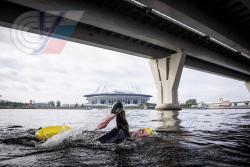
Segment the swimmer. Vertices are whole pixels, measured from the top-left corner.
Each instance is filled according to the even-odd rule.
[[[144,129],[140,129],[136,131],[130,133],[130,137],[133,138],[139,138],[148,137],[153,135],[153,132],[151,128],[142,128]]]
[[[102,143],[119,143],[130,137],[135,138],[140,138],[150,136],[153,134],[152,130],[149,128],[140,129],[137,131],[129,133],[129,125],[126,119],[125,112],[125,111],[121,102],[117,102],[113,107],[110,114],[107,115],[97,126],[96,130],[102,129],[106,127],[112,119],[113,120],[116,116],[116,127],[114,128],[109,132],[97,139],[97,141],[99,141]]]

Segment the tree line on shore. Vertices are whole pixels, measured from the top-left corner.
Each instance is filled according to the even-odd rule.
[[[62,106],[61,102],[58,100],[56,101],[50,101],[47,103],[26,103],[18,102],[4,101],[0,101],[0,108],[33,108],[62,108],[66,106]],[[190,99],[185,102],[186,103],[182,103],[179,105],[183,108],[190,108],[198,105],[198,103],[196,99]],[[80,104],[76,103],[75,103],[65,107],[67,108],[76,108],[83,107],[83,104]],[[200,103],[204,104],[203,102]]]
[[[64,107],[60,104],[62,103],[58,100],[59,101],[50,101],[46,103],[35,103],[31,101],[30,103],[15,102],[9,101],[2,101],[4,100],[0,101],[0,109],[3,108],[1,109],[8,108],[59,108]],[[67,107],[75,108],[80,107],[83,105],[79,105],[77,102],[76,104],[72,104]]]

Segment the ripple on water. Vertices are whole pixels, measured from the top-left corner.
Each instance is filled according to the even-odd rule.
[[[249,160],[250,154],[250,145],[249,112],[230,113],[234,111],[223,111],[222,115],[220,111],[195,111],[186,111],[180,112],[179,117],[182,123],[174,130],[164,130],[164,127],[169,124],[160,117],[156,117],[151,113],[149,118],[146,113],[151,111],[141,111],[140,117],[136,117],[132,110],[130,116],[128,112],[128,117],[134,115],[132,120],[137,122],[131,124],[133,128],[141,126],[140,121],[148,120],[147,125],[163,124],[159,130],[155,129],[155,135],[149,138],[134,140],[129,140],[119,144],[102,144],[95,142],[95,139],[106,132],[83,131],[79,129],[56,136],[44,143],[34,140],[34,134],[37,129],[29,129],[21,124],[5,126],[0,126],[0,166],[56,166],[165,166],[238,166],[250,166]]]

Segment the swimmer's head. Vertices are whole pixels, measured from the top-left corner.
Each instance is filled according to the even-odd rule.
[[[131,137],[138,137],[139,138],[152,136],[153,134],[153,132],[151,128],[142,128],[144,129],[140,129],[131,133]]]

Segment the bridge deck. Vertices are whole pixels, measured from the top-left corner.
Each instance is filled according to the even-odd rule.
[[[240,52],[248,53],[250,40],[249,31],[249,9],[245,4],[235,0],[227,4],[225,0],[204,3],[203,1],[190,0],[192,7],[188,6],[203,12],[204,15],[211,20],[210,24],[222,20],[221,23],[225,28],[224,30],[231,33],[233,37],[231,38],[221,32],[219,28],[214,28],[212,33],[208,32],[209,25],[202,22],[195,22],[194,27],[205,34],[196,32],[164,16],[164,10],[160,13],[150,7],[163,10],[156,5],[148,4],[148,1],[140,0],[149,6],[139,5],[130,1],[120,0],[76,0],[72,1],[64,0],[42,0],[38,1],[34,0],[4,0],[0,8],[0,26],[12,27],[16,18],[26,11],[37,10],[47,12],[53,10],[81,10],[85,12],[82,19],[80,21],[73,18],[64,18],[78,23],[74,33],[70,37],[62,37],[67,40],[88,44],[127,53],[147,58],[162,58],[174,53],[179,49],[183,49],[187,54],[186,66],[192,68],[246,81],[250,80],[250,59],[248,55]],[[178,6],[174,6],[169,2],[164,4],[170,6],[177,11],[180,11],[191,19],[186,19],[187,25],[198,19],[185,10],[186,1]],[[222,40],[228,39],[224,42],[229,42],[229,46],[236,43],[235,50],[225,46],[212,39],[215,31]],[[29,30],[34,33],[41,33],[40,29],[33,28]],[[238,8],[229,12],[233,5]],[[208,8],[214,6],[218,8]],[[225,3],[224,9],[221,9]],[[228,17],[231,13],[232,17]],[[153,1],[158,3],[159,1]]]

